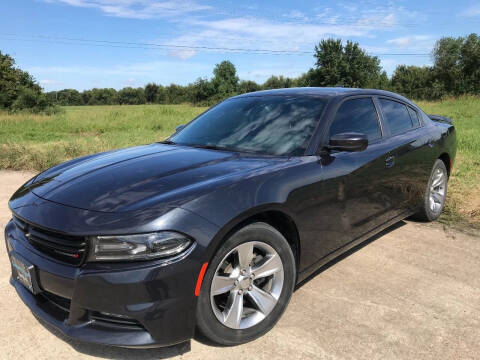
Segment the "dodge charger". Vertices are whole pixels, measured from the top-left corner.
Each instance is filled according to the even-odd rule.
[[[296,285],[334,258],[402,219],[413,216],[426,222],[439,218],[445,203],[448,182],[456,152],[455,129],[450,120],[440,116],[429,116],[405,97],[387,91],[341,88],[296,88],[249,93],[227,99],[176,130],[168,139],[156,143],[86,156],[57,165],[32,178],[13,194],[9,202],[12,218],[5,228],[5,239],[12,270],[11,283],[21,299],[35,315],[70,337],[89,342],[128,347],[151,347],[175,344],[200,336],[218,344],[234,345],[254,340],[271,329],[285,310]]]

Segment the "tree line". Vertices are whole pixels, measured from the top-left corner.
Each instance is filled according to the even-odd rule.
[[[344,44],[341,40],[331,39],[323,40],[314,48],[315,66],[297,78],[278,76],[271,76],[263,85],[250,80],[239,80],[235,66],[229,61],[224,61],[214,67],[212,79],[201,78],[187,85],[172,84],[167,86],[151,83],[139,88],[126,87],[120,90],[109,88],[96,88],[80,92],[74,89],[67,89],[45,93],[29,74],[15,67],[13,58],[0,52],[0,106],[10,110],[29,109],[37,112],[58,105],[168,104],[191,103],[198,105],[211,105],[231,96],[254,91],[279,88],[318,86],[336,86],[383,89],[398,92],[412,99],[427,100],[439,99],[445,96],[456,96],[464,94],[480,94],[480,37],[473,33],[464,37],[445,37],[437,41],[432,51],[433,66],[421,66],[398,65],[390,79],[381,67],[378,57],[370,55],[355,42],[348,41]]]

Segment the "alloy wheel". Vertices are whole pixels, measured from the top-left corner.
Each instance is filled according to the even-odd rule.
[[[429,206],[431,211],[437,214],[441,211],[445,200],[446,190],[447,175],[443,168],[436,168],[434,171],[432,180],[430,185],[429,202]]]
[[[259,241],[253,241],[240,244],[229,252],[222,260],[217,268],[211,284],[210,295],[212,309],[217,319],[225,326],[234,329],[245,329],[256,325],[266,318],[275,307],[282,291],[284,280],[284,270],[282,260],[274,248],[267,244]]]

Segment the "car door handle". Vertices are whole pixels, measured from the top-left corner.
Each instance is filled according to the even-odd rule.
[[[390,168],[394,166],[395,164],[395,156],[388,156],[387,158],[386,156],[385,162],[385,166],[386,168]]]

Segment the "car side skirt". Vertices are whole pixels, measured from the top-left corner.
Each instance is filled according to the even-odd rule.
[[[352,241],[322,258],[310,266],[299,273],[297,279],[297,288],[303,284],[301,283],[309,279],[310,276],[315,276],[319,270],[321,271],[322,267],[326,265],[333,260],[337,258],[341,255],[367,240],[371,238],[376,235],[382,231],[404,219],[416,213],[416,211],[408,210],[396,216],[390,220]]]

